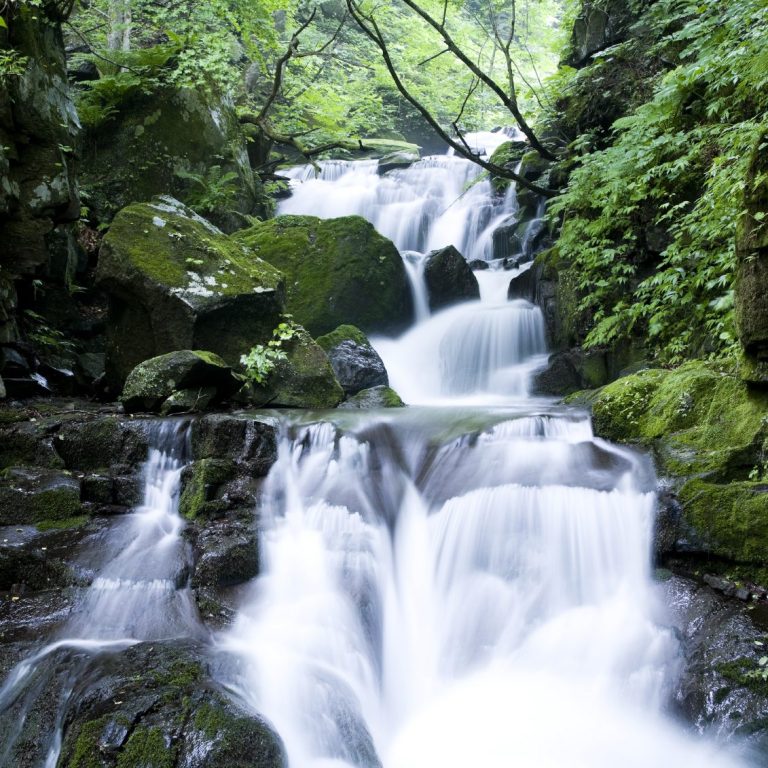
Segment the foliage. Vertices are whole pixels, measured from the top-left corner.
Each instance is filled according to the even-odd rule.
[[[191,182],[192,186],[185,201],[193,210],[202,215],[207,215],[230,207],[237,193],[237,185],[238,173],[231,171],[223,173],[220,165],[214,165],[209,167],[205,175],[177,169],[176,174],[179,178]]]
[[[244,368],[246,376],[252,383],[261,385],[265,383],[279,361],[287,359],[287,355],[282,347],[286,342],[290,342],[298,336],[299,328],[293,321],[289,315],[285,315],[284,320],[273,330],[272,339],[265,345],[260,344],[252,347],[249,353],[241,356],[240,361]]]
[[[658,35],[657,54],[674,60],[674,65],[655,79],[651,98],[614,124],[613,142],[608,148],[583,155],[566,191],[550,209],[564,222],[558,246],[560,258],[575,272],[583,299],[580,309],[593,317],[586,345],[616,344],[633,333],[647,333],[650,347],[663,361],[676,362],[692,354],[721,354],[734,344],[732,313],[736,223],[744,214],[744,191],[750,150],[765,127],[768,110],[768,7],[760,0],[738,0],[725,4],[712,0],[659,0],[643,18]],[[579,140],[574,150],[589,148],[589,135]]]

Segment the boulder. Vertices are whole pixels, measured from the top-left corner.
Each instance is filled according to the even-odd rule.
[[[60,521],[82,516],[80,481],[66,472],[36,468],[17,468],[6,470],[0,482],[0,525],[27,525],[45,521]]]
[[[413,318],[413,301],[405,268],[394,244],[376,232],[371,224],[358,215],[326,220],[308,216],[280,216],[238,233],[233,238],[252,249],[253,253],[281,270],[286,276],[288,312],[314,336],[328,333],[343,323],[351,323],[368,332],[395,332],[408,326]]]
[[[88,202],[92,219],[101,223],[110,221],[120,209],[134,202],[147,202],[157,195],[169,194],[185,199],[227,173],[235,173],[237,177],[231,185],[231,199],[216,201],[212,210],[202,211],[218,218],[231,210],[237,213],[263,215],[260,186],[252,173],[243,135],[232,103],[214,95],[207,89],[179,88],[167,85],[151,88],[134,86],[126,89],[121,98],[111,97],[110,114],[98,107],[99,81],[80,92],[81,113],[84,125],[82,179],[89,192]]]
[[[5,385],[1,376],[0,377],[0,399],[4,399],[6,396],[6,390]]]
[[[141,643],[118,653],[99,654],[88,660],[72,692],[65,720],[60,763],[71,768],[90,766],[102,768],[184,766],[188,768],[283,768],[287,765],[282,742],[266,721],[239,708],[213,680],[206,661],[207,654],[204,648],[189,641]],[[64,650],[57,661],[67,667],[68,651]]]
[[[152,203],[130,205],[119,213],[104,240],[100,251],[97,278],[99,284],[109,295],[106,370],[111,385],[118,389],[133,368],[145,360],[171,351],[189,349],[208,349],[233,364],[256,343],[268,340],[284,309],[284,287],[282,275],[241,243],[234,241],[177,201],[162,197]]]
[[[195,460],[214,459],[225,459],[246,464],[250,475],[265,476],[277,457],[277,440],[278,424],[276,420],[264,417],[252,417],[245,414],[208,414],[195,419],[192,425],[191,433],[192,453]]]
[[[377,386],[372,388],[361,391],[340,405],[339,407],[345,409],[367,409],[390,408],[405,407],[405,404],[394,390],[387,386]]]
[[[166,413],[179,412],[185,404],[188,410],[202,410],[201,399],[206,406],[213,400],[220,401],[235,393],[242,385],[242,381],[234,375],[231,368],[217,355],[202,351],[180,350],[146,360],[135,367],[127,377],[121,400],[127,412],[162,410]]]
[[[474,299],[479,299],[480,295],[478,283],[468,263],[453,245],[430,252],[426,258],[424,268],[424,278],[428,292],[430,309],[436,311],[457,303]]]
[[[309,335],[303,328],[299,327],[297,334],[290,340],[282,344],[287,356],[285,360],[278,361],[266,384],[257,395],[257,402],[263,397],[262,403],[278,407],[293,407],[323,409],[336,407],[344,397],[344,392],[324,351]]]
[[[354,326],[342,325],[331,333],[320,337],[316,341],[325,350],[334,372],[346,395],[353,395],[362,390],[377,386],[388,386],[389,382],[387,373],[383,362],[364,334]]]
[[[215,521],[204,528],[196,538],[195,547],[199,554],[196,561],[191,585],[196,588],[207,587],[216,589],[245,583],[259,574],[259,546],[257,532],[251,521],[236,521],[225,519]]]
[[[533,303],[536,297],[536,269],[531,267],[512,278],[509,285],[508,294],[508,299],[524,299]]]
[[[379,174],[384,174],[392,170],[408,167],[414,163],[420,160],[420,153],[416,148],[408,150],[398,150],[385,155],[379,160],[378,167]]]

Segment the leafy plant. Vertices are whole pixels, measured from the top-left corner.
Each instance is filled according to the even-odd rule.
[[[279,361],[287,359],[287,354],[282,348],[283,344],[291,341],[299,335],[299,328],[293,321],[289,315],[285,315],[283,320],[273,331],[271,340],[265,345],[260,344],[252,347],[249,353],[241,356],[240,361],[244,368],[246,376],[252,383],[260,385],[265,383]]]
[[[191,187],[186,197],[187,204],[199,214],[205,215],[230,208],[238,191],[237,183],[238,174],[232,171],[224,172],[219,164],[209,167],[205,175],[183,170],[177,170],[176,175],[180,178],[191,183]]]

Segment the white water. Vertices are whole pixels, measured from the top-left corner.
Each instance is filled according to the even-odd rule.
[[[286,743],[291,768],[672,768],[738,766],[738,759],[694,738],[665,718],[663,711],[681,663],[677,640],[667,627],[650,578],[650,544],[655,506],[653,470],[645,459],[595,438],[587,417],[529,397],[530,374],[547,359],[542,311],[526,301],[505,301],[510,271],[478,272],[483,298],[426,317],[399,339],[374,339],[394,386],[407,402],[433,406],[370,415],[346,422],[285,425],[278,461],[271,471],[260,504],[263,573],[245,599],[234,626],[220,638],[221,648],[239,658],[239,674],[227,682],[256,710],[269,717]],[[325,215],[363,213],[402,248],[420,250],[449,242],[477,254],[485,223],[494,221],[492,205],[479,212],[471,207],[477,184],[453,208],[450,222],[439,213],[474,172],[456,158],[429,159],[407,170],[378,178],[374,164],[325,164],[321,179],[305,181],[280,210]],[[419,260],[405,253],[416,279]]]
[[[14,735],[0,746],[0,765],[6,765],[27,716],[27,709],[40,693],[58,700],[58,719],[53,732],[39,735],[43,744],[48,742],[45,768],[55,768],[59,757],[67,702],[73,686],[89,657],[95,654],[118,652],[141,641],[166,639],[199,634],[199,624],[190,591],[184,582],[191,554],[182,537],[183,521],[178,512],[180,478],[188,448],[188,428],[176,420],[148,424],[150,446],[144,468],[144,502],[114,526],[107,535],[90,544],[95,553],[95,576],[55,639],[11,670],[0,691],[0,716],[16,718]]]

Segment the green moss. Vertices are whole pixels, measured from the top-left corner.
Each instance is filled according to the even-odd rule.
[[[678,475],[710,473],[721,479],[745,479],[752,468],[768,431],[768,394],[752,391],[736,376],[714,363],[694,361],[673,370],[652,369],[622,378],[600,390],[592,402],[595,430],[607,438],[622,441],[634,441],[656,448],[657,457],[665,470]]]
[[[346,324],[338,326],[334,331],[316,338],[316,343],[323,349],[328,352],[344,341],[350,340],[359,345],[366,346],[370,344],[368,338],[360,329],[355,326]]]
[[[324,220],[308,216],[281,216],[239,233],[233,238],[251,248],[253,253],[280,269],[286,275],[288,311],[313,335],[328,334],[343,323],[351,323],[365,330],[389,330],[407,324],[412,315],[412,299],[401,257],[392,243],[376,232],[372,225],[359,216],[353,216]]]
[[[360,391],[352,397],[347,400],[341,407],[347,409],[359,408],[360,409],[393,408],[405,407],[405,404],[396,391],[389,387],[381,385]]]
[[[116,768],[175,768],[176,750],[166,743],[162,730],[158,728],[151,728],[139,727],[133,732],[124,749],[118,756]]]
[[[99,758],[100,752],[98,745],[99,739],[105,728],[113,721],[110,716],[105,716],[96,720],[85,723],[81,729],[74,746],[70,760],[67,764],[67,768],[102,768],[103,764]]]
[[[197,461],[185,470],[183,490],[179,502],[179,511],[182,516],[191,520],[214,516],[221,511],[221,504],[214,499],[216,488],[230,479],[234,473],[233,463],[228,460],[208,458]]]
[[[162,202],[132,205],[122,210],[113,222],[104,240],[107,250],[117,247],[124,262],[119,268],[137,270],[154,281],[172,288],[197,290],[202,292],[207,289],[223,296],[236,295],[254,290],[277,290],[283,276],[276,269],[239,244],[222,234],[212,230],[191,215],[179,215],[184,209],[168,210],[168,205]]]
[[[705,539],[711,552],[724,558],[761,565],[768,565],[768,485],[749,482],[733,482],[726,484],[717,484],[694,478],[684,485],[679,494],[685,520]]]
[[[79,528],[85,525],[90,519],[86,514],[78,516],[64,519],[48,520],[41,521],[36,525],[39,531],[61,530]]]
[[[744,687],[762,696],[768,696],[768,680],[756,674],[760,669],[756,660],[748,657],[741,657],[728,662],[721,663],[716,666],[716,670],[725,678],[740,687]]]

